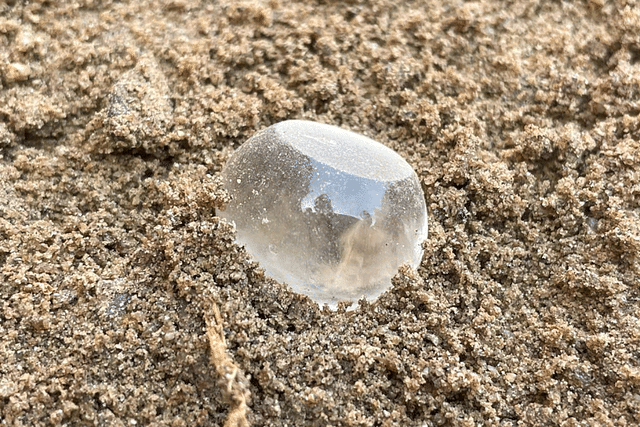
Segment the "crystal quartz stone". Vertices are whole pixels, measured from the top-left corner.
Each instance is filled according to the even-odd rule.
[[[397,153],[372,139],[334,126],[309,121],[291,120],[273,125],[254,135],[231,156],[222,173],[223,184],[233,199],[219,216],[236,225],[237,239],[273,278],[288,284],[293,290],[307,295],[319,304],[335,308],[338,301],[353,301],[365,296],[370,302],[391,286],[391,279],[403,262],[415,267],[420,263],[423,251],[421,244],[427,236],[427,214],[424,196],[416,174],[410,165]]]

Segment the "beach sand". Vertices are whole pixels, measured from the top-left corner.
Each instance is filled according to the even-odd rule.
[[[0,10],[0,426],[135,426],[428,426],[639,425],[640,421],[640,11],[633,1],[586,0],[573,2],[493,1],[224,1],[87,2],[4,2]],[[429,235],[420,269],[402,268],[381,298],[330,312],[268,277],[234,241],[234,229],[215,216],[228,200],[217,176],[231,153],[256,131],[286,119],[317,120],[362,133],[398,151],[418,172],[429,210]]]

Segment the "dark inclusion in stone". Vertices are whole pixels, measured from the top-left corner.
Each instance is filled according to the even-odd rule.
[[[370,302],[391,286],[391,279],[402,263],[417,267],[422,257],[421,243],[427,238],[427,214],[425,200],[416,174],[410,165],[396,152],[369,138],[334,126],[309,121],[291,120],[271,126],[253,136],[233,154],[222,172],[223,184],[233,198],[220,217],[236,224],[238,241],[261,265],[270,276],[289,285],[293,290],[307,295],[318,303],[335,307],[338,301],[353,301],[365,296]]]

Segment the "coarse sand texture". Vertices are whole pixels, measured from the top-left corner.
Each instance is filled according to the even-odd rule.
[[[0,426],[428,426],[639,426],[640,420],[640,6],[632,0],[326,1],[239,0],[11,1],[0,2]],[[250,214],[251,221],[230,217],[239,203],[250,203],[258,175],[269,179],[283,171],[282,180],[268,185],[281,216]],[[267,153],[233,169],[238,187],[229,185],[227,172],[254,140],[266,140]],[[272,227],[257,252],[245,239],[251,228]],[[284,251],[293,260],[280,276],[268,258]],[[326,125],[337,135],[347,131],[349,139],[322,136]],[[294,270],[314,279],[300,284]],[[264,175],[247,174],[258,163]]]

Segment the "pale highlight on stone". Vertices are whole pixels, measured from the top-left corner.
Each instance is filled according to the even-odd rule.
[[[397,153],[372,139],[334,126],[308,121],[292,120],[276,124],[254,135],[233,154],[222,173],[223,183],[233,199],[220,216],[237,225],[237,239],[273,278],[286,283],[295,291],[305,294],[321,305],[325,303],[334,309],[338,301],[354,301],[364,296],[371,302],[391,285],[391,279],[403,262],[417,268],[424,253],[420,244],[427,238],[427,214],[425,200],[416,174],[409,164]]]

